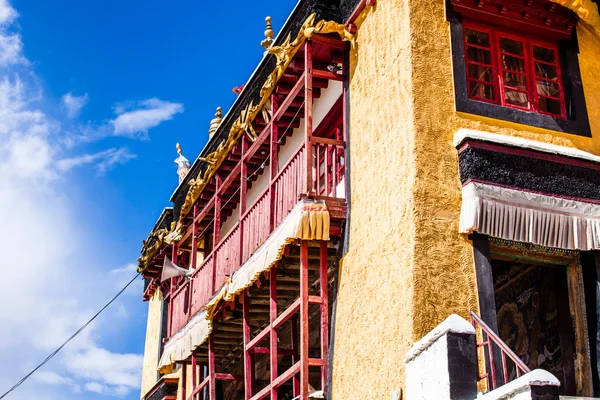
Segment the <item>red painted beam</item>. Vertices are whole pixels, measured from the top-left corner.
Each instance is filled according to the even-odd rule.
[[[301,367],[300,370],[300,400],[308,400],[309,392],[309,320],[308,299],[309,295],[308,252],[308,242],[302,239],[300,246],[300,333],[300,358],[299,362]]]
[[[270,374],[271,382],[274,382],[278,376],[278,340],[277,331],[275,326],[275,322],[277,319],[277,268],[273,267],[270,271]],[[277,388],[273,386],[271,388],[271,400],[277,400],[278,398]]]
[[[321,330],[320,334],[321,344],[321,388],[325,394],[327,391],[328,356],[329,344],[329,334],[328,283],[328,255],[327,242],[323,240],[320,243],[320,282],[321,308],[320,312],[321,316],[320,326]]]

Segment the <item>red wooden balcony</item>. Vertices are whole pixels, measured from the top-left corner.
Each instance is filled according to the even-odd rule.
[[[280,171],[274,173],[267,186],[258,196],[256,200],[240,215],[240,219],[206,256],[203,261],[194,272],[190,281],[180,278],[174,278],[173,288],[170,294],[170,310],[169,337],[184,327],[188,320],[201,311],[227,280],[265,241],[269,236],[282,222],[302,197],[312,197],[325,200],[331,210],[333,221],[345,218],[345,203],[343,190],[345,166],[345,141],[329,138],[311,137],[309,144],[312,161],[307,163],[307,148],[304,142],[294,153]],[[183,266],[193,265],[193,254],[188,259],[189,264],[178,262]],[[194,218],[204,213],[196,210]],[[214,208],[213,202],[209,201],[206,206]],[[338,226],[334,223],[331,228],[335,230]],[[305,184],[310,177],[310,184]]]

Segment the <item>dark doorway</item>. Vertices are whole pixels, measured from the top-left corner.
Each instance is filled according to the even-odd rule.
[[[492,269],[499,336],[530,369],[542,368],[554,374],[562,383],[560,390],[561,394],[576,395],[574,359],[574,327],[569,308],[569,299],[567,277],[567,265],[538,264],[520,260],[508,260],[496,259],[492,256]],[[509,366],[509,374],[516,375],[516,371]]]

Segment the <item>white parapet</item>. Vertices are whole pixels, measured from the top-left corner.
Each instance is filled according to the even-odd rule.
[[[476,395],[477,361],[475,343],[475,330],[472,325],[458,315],[453,314],[411,347],[405,358],[406,368],[406,400],[472,400]]]
[[[553,375],[549,372],[542,369],[536,369],[492,391],[478,397],[477,400],[534,400],[538,398],[536,392],[543,388],[554,387],[558,388],[561,382]],[[554,398],[558,400],[558,391],[556,389],[553,394],[546,393],[544,399]]]

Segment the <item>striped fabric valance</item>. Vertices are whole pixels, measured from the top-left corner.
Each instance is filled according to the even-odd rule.
[[[459,229],[462,234],[476,232],[500,239],[530,243],[541,246],[573,250],[600,250],[600,157],[575,149],[506,136],[470,130],[460,130],[455,137],[455,144],[459,151],[459,166],[462,189],[462,203]]]

